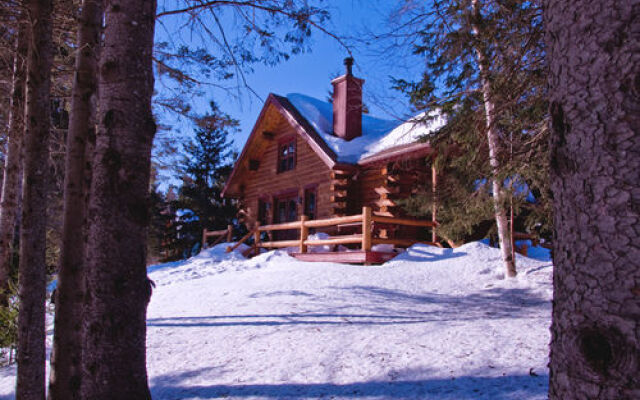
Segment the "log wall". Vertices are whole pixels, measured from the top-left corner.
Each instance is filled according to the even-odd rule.
[[[278,112],[268,114],[267,120],[270,134],[261,138],[247,156],[259,162],[257,169],[253,171],[245,169],[242,178],[244,189],[242,198],[244,221],[248,226],[253,226],[257,220],[258,214],[258,203],[261,198],[269,202],[270,206],[267,215],[267,222],[272,224],[274,213],[274,197],[286,193],[297,193],[299,199],[297,207],[298,218],[303,214],[304,188],[315,187],[317,191],[316,208],[316,218],[329,218],[332,214],[330,183],[330,169],[306,142],[284,118]],[[283,139],[290,137],[296,139],[296,164],[293,170],[277,173],[278,148]]]

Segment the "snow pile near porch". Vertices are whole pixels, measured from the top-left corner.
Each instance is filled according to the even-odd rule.
[[[225,254],[223,244],[189,260],[149,267],[150,278],[157,282],[149,308],[147,349],[149,378],[153,399],[357,399],[546,399],[552,264],[518,256],[518,278],[504,279],[498,250],[476,241],[453,250],[417,244],[382,266],[369,266],[300,262],[282,251],[272,251],[247,260],[238,253]],[[15,367],[0,369],[0,400],[13,399]]]
[[[302,94],[293,93],[286,96],[287,98],[307,121],[311,124],[326,143],[336,154],[339,162],[355,163],[367,157],[396,146],[412,143],[424,136],[431,134],[443,126],[446,121],[445,117],[433,112],[428,120],[423,113],[403,123],[397,121],[380,119],[367,115],[362,115],[362,136],[347,141],[333,135],[333,104]]]

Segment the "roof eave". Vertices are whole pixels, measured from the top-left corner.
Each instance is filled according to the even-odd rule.
[[[428,141],[424,143],[416,143],[409,145],[396,146],[396,148],[391,148],[364,158],[357,162],[359,166],[369,166],[381,163],[386,163],[402,159],[410,159],[429,156],[433,154],[435,150]]]

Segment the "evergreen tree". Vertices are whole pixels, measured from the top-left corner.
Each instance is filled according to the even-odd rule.
[[[153,263],[167,261],[175,258],[175,234],[174,223],[176,216],[174,205],[175,201],[172,186],[166,194],[159,190],[157,184],[152,184],[150,192],[150,222],[148,230],[148,244],[147,248],[148,254],[148,264]]]
[[[221,111],[215,103],[210,102],[211,112],[205,116],[198,119],[194,138],[185,145],[185,156],[182,168],[182,175],[183,185],[180,190],[176,207],[182,209],[177,224],[177,237],[179,245],[183,250],[188,250],[201,240],[203,229],[214,230],[224,229],[230,224],[237,224],[236,216],[237,210],[235,202],[230,199],[222,198],[221,193],[225,183],[232,169],[233,156],[228,135],[237,130],[238,121]]]
[[[437,195],[440,206],[439,220],[444,224],[439,231],[453,241],[457,241],[474,232],[493,216],[498,230],[484,229],[485,234],[497,231],[508,276],[515,274],[506,219],[513,193],[531,190],[538,195],[535,204],[523,201],[525,196],[515,197],[513,207],[525,209],[529,220],[521,222],[537,229],[548,227],[551,219],[548,204],[547,131],[544,124],[546,118],[544,49],[542,38],[541,9],[538,1],[526,2],[507,0],[471,0],[418,2],[407,0],[399,13],[401,24],[389,37],[399,46],[411,45],[415,54],[425,58],[425,72],[419,81],[394,80],[395,88],[406,92],[415,108],[421,111],[438,110],[448,116],[448,123],[430,139],[438,150],[436,163],[441,179]],[[431,208],[421,203],[432,201],[431,187],[426,186],[409,203],[414,214]],[[425,111],[425,116],[434,115]]]

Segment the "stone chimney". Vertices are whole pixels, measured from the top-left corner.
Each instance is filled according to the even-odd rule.
[[[333,86],[333,129],[334,135],[349,141],[362,135],[362,88],[365,80],[354,77],[352,73],[353,58],[349,57],[344,60],[346,68],[346,74],[335,79],[331,83]]]

